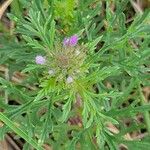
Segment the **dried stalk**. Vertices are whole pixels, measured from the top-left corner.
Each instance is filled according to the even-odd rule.
[[[4,13],[7,8],[11,3],[13,0],[8,0],[4,2],[0,8],[0,21]]]

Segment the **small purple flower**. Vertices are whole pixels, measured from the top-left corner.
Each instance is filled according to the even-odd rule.
[[[73,78],[70,76],[69,75],[66,81],[68,84],[72,83],[73,82]]]
[[[69,42],[70,46],[74,46],[77,45],[78,40],[78,36],[77,35],[73,35],[72,37],[71,35]]]
[[[69,43],[70,39],[69,38],[65,38],[63,42],[64,47],[65,46],[69,46]]]
[[[65,38],[63,42],[63,45],[66,46],[73,46],[77,45],[78,40],[78,36],[76,35],[74,35],[69,38]]]
[[[45,64],[46,61],[44,57],[40,55],[36,56],[35,60],[36,64],[40,64],[41,65]]]

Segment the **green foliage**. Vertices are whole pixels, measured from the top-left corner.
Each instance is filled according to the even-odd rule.
[[[150,111],[150,105],[144,103],[144,97],[140,87],[150,85],[149,78],[150,29],[149,25],[150,15],[149,11],[145,11],[143,15],[136,14],[132,23],[126,23],[126,16],[125,11],[130,2],[125,0],[115,1],[80,0],[82,1],[72,0],[44,0],[33,0],[30,2],[23,0],[13,2],[11,7],[12,11],[8,15],[11,20],[15,21],[16,27],[13,35],[4,37],[0,37],[0,64],[7,66],[9,70],[9,81],[2,75],[0,78],[0,87],[2,95],[0,98],[0,109],[4,110],[0,114],[0,119],[4,124],[0,129],[0,138],[3,139],[5,134],[9,132],[13,132],[26,141],[24,149],[34,148],[40,150],[44,149],[42,144],[47,144],[53,147],[54,150],[60,149],[69,150],[82,149],[80,150],[89,149],[114,150],[119,149],[119,145],[123,144],[130,149],[136,150],[141,149],[145,150],[150,145],[145,139],[140,141],[129,141],[125,139],[125,135],[131,132],[138,131],[144,128],[150,133],[150,120],[148,111]],[[62,42],[64,38],[74,34],[78,35],[79,41],[77,47],[65,47]],[[26,75],[19,83],[15,83],[11,80],[16,71],[20,71]],[[46,65],[40,65],[35,63],[35,58],[38,54],[46,57]],[[144,114],[145,123],[141,124],[134,119],[138,113]],[[130,127],[126,127],[122,121],[127,117],[133,119],[134,123]],[[119,129],[119,133],[113,133],[109,128],[110,124]],[[66,81],[70,74],[73,75],[73,83],[67,83]],[[48,69],[55,69],[56,73],[53,75],[48,74]],[[9,101],[14,101],[13,105],[5,103],[7,96]],[[111,10],[112,1],[116,10]],[[72,123],[72,119],[78,118],[76,123]],[[23,16],[24,10],[27,10],[27,14]],[[128,104],[124,108],[122,104]],[[107,6],[104,11],[104,4]],[[78,49],[79,54],[75,55]],[[15,3],[18,8],[15,9]],[[132,102],[128,102],[131,98]]]

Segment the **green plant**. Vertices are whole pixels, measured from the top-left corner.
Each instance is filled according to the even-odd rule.
[[[1,60],[1,64],[5,64],[9,69],[10,79],[15,71],[20,71],[26,74],[25,79],[17,84],[0,77],[1,90],[11,99],[20,105],[10,105],[5,103],[6,97],[1,96],[0,107],[4,112],[0,112],[0,119],[4,124],[0,131],[0,137],[3,138],[6,133],[13,131],[27,142],[24,146],[24,149],[30,149],[30,145],[37,149],[44,149],[42,144],[47,144],[53,147],[54,150],[61,149],[70,150],[79,149],[83,150],[88,149],[114,150],[119,149],[119,144],[124,144],[130,149],[134,150],[146,149],[150,145],[145,138],[143,141],[127,141],[124,137],[127,133],[145,128],[150,135],[150,117],[149,115],[150,105],[145,103],[145,98],[142,92],[141,86],[149,86],[149,56],[150,52],[149,43],[150,30],[149,23],[150,15],[148,10],[143,15],[137,14],[131,24],[126,23],[125,9],[129,3],[127,0],[113,1],[115,11],[111,10],[112,1],[101,2],[89,0],[81,0],[80,4],[75,1],[50,1],[32,0],[31,4],[26,4],[33,6],[28,11],[27,16],[17,16],[9,13],[9,17],[16,22],[16,38],[10,38],[8,42],[7,38],[0,39],[3,46],[0,50]],[[69,37],[74,34],[79,38],[78,44],[73,45],[63,44],[64,37]],[[137,113],[143,113],[145,121],[142,125],[135,120]],[[127,117],[134,119],[134,120],[130,127],[126,127],[122,120]],[[110,125],[120,130],[116,133],[110,129]],[[34,59],[43,59],[42,64]],[[104,2],[106,6],[105,12],[103,9]],[[129,104],[124,108],[123,103]],[[66,9],[64,13],[62,12],[65,7]],[[61,18],[59,13],[63,13]],[[129,99],[133,101],[130,104]],[[71,40],[69,38],[64,40]]]

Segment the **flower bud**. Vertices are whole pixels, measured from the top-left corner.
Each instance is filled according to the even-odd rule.
[[[70,76],[69,75],[66,81],[68,84],[72,83],[73,82],[73,78]]]
[[[36,64],[40,64],[41,65],[45,64],[46,61],[44,57],[40,55],[36,56],[35,60]]]
[[[48,71],[49,75],[54,75],[54,71],[52,70],[50,70]]]

